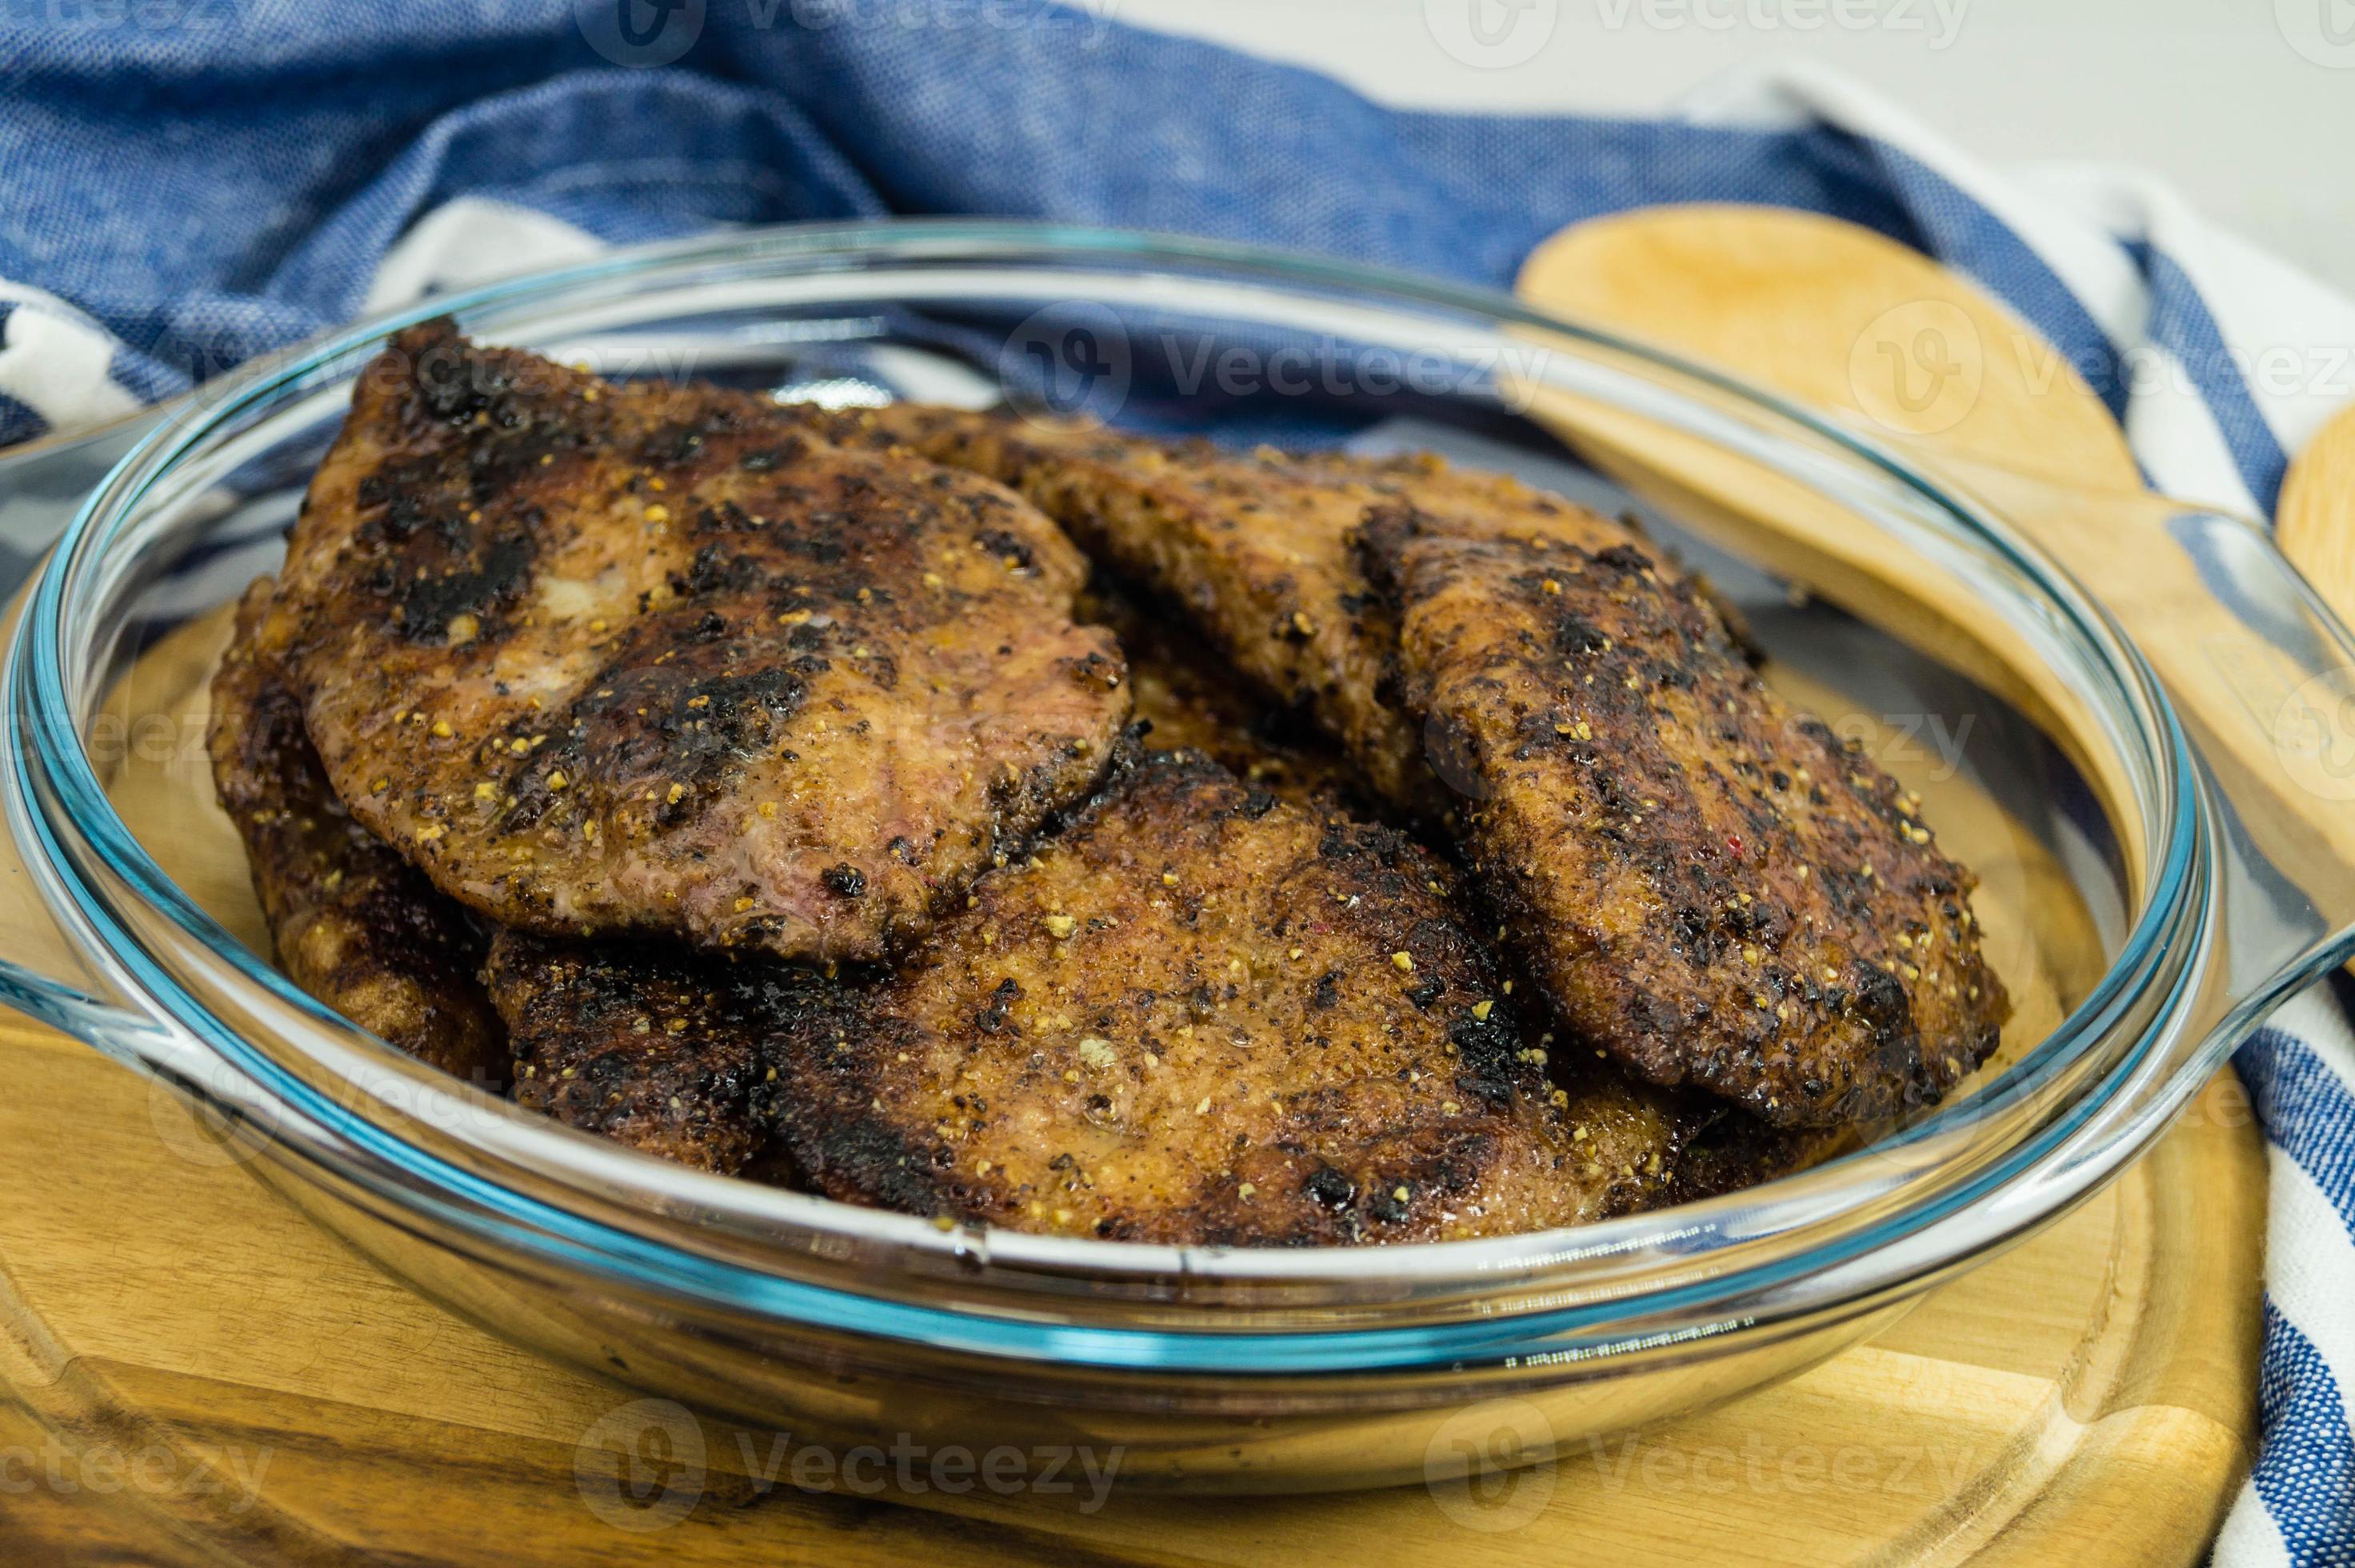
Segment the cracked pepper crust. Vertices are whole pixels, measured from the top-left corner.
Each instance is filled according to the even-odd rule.
[[[1192,752],[1153,752],[1029,861],[988,876],[913,964],[847,1006],[837,1025],[791,1055],[773,1103],[783,1139],[814,1186],[836,1198],[1033,1232],[1171,1243],[1285,1245],[1429,1240],[1568,1226],[1655,1202],[1667,1191],[1683,1125],[1666,1099],[1611,1076],[1557,1091],[1476,941],[1456,923],[1443,866],[1397,834],[1281,801]]]
[[[552,934],[656,933],[792,956],[875,958],[915,938],[999,848],[1093,787],[1128,713],[1121,656],[1108,633],[1074,626],[1068,613],[1085,571],[1071,543],[1036,510],[993,483],[904,455],[840,449],[768,400],[703,385],[610,384],[523,353],[474,346],[442,321],[405,331],[361,377],[350,416],[314,479],[264,637],[290,672],[329,777],[352,812],[449,893],[504,923]]]
[[[1542,536],[1601,549],[1631,538],[1623,528],[1584,508],[1499,475],[1458,469],[1430,454],[1369,459],[1338,453],[1232,453],[1199,442],[1178,443],[920,405],[897,405],[849,417],[880,440],[901,442],[933,460],[975,470],[1014,486],[1064,526],[1091,555],[1188,613],[1205,639],[1278,704],[1305,710],[1342,746],[1375,795],[1401,812],[1436,820],[1451,803],[1429,773],[1419,728],[1397,706],[1391,673],[1396,623],[1368,584],[1349,540],[1369,509],[1412,506],[1471,536]]]
[[[1426,719],[1445,773],[1470,793],[1461,810],[1479,893],[1501,912],[1522,955],[1570,1028],[1652,1082],[1704,1088],[1785,1127],[1880,1121],[1940,1097],[1994,1050],[2009,1002],[1983,959],[1968,895],[1976,879],[1936,848],[1912,797],[1877,766],[1762,685],[1692,584],[1635,546],[1590,549],[1451,537],[1411,514],[1372,519],[1363,533],[1370,567],[1397,596],[1405,700]]]
[[[494,937],[484,976],[512,1036],[516,1102],[565,1124],[692,1167],[725,1174],[741,1173],[763,1152],[769,1138],[753,1100],[794,1037],[815,1015],[831,1016],[837,988],[815,968],[754,958],[738,962],[647,944],[591,944],[502,931]]]
[[[1240,681],[1231,669],[1170,612],[1101,575],[1079,597],[1076,619],[1112,629],[1119,640],[1129,668],[1134,720],[1146,724],[1148,742],[1157,749],[1199,751],[1245,780],[1298,803],[1318,800],[1355,805],[1362,794],[1344,757],[1305,718],[1272,705]]]
[[[236,636],[213,680],[208,740],[217,794],[246,847],[252,880],[283,970],[304,991],[400,1049],[449,1072],[493,1086],[506,1080],[504,1030],[474,975],[483,943],[465,913],[348,815],[329,785],[303,727],[301,709],[276,670],[253,646],[253,633],[271,599],[266,579],[251,585],[239,606]]]
[[[452,1072],[503,1077],[521,1104],[655,1155],[729,1175],[785,1170],[837,1198],[1024,1230],[1177,1243],[1287,1245],[1430,1240],[1550,1228],[1741,1189],[1842,1153],[1882,1120],[1940,1096],[1992,1048],[2008,1003],[1978,956],[1967,873],[1939,854],[1897,785],[1756,683],[1720,606],[1627,528],[1561,499],[1435,459],[1225,452],[919,407],[830,414],[706,387],[615,386],[428,325],[371,366],[292,540],[285,589],[250,593],[215,696],[214,765],[289,974],[346,1015]],[[1452,873],[1401,836],[1335,814],[1364,798],[1463,832],[1480,887],[1568,1026],[1558,1048],[1485,952]],[[1133,698],[1157,747],[1105,781]],[[370,827],[452,892],[513,926],[488,939]],[[772,955],[904,961],[848,978]],[[1137,590],[1085,576],[1082,554],[1030,502]],[[652,932],[707,949],[574,939]]]

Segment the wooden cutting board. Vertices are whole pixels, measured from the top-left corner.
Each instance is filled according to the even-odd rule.
[[[1876,1340],[1785,1384],[1659,1430],[1603,1443],[1476,1493],[1457,1486],[1314,1499],[1202,1499],[1124,1496],[1090,1513],[1087,1497],[897,1492],[882,1498],[805,1492],[792,1485],[791,1436],[698,1422],[707,1474],[692,1489],[673,1449],[641,1448],[654,1507],[620,1502],[602,1435],[637,1430],[632,1392],[549,1364],[432,1306],[321,1232],[217,1150],[177,1104],[61,1036],[14,1025],[0,1031],[9,1088],[0,1108],[0,1561],[27,1564],[150,1563],[521,1564],[967,1562],[1283,1563],[1327,1556],[1361,1563],[1993,1562],[2141,1564],[2196,1560],[2249,1461],[2264,1171],[2242,1093],[2222,1078],[2149,1159],[2044,1235],[1945,1287]]]
[[[2190,1562],[2200,1556],[2252,1456],[2264,1168],[2244,1093],[2228,1073],[2207,1088],[2184,1123],[2121,1180],[2036,1239],[1945,1286],[1874,1341],[1736,1403],[1487,1483],[1327,1498],[1220,1499],[1062,1494],[898,1484],[873,1497],[826,1485],[790,1436],[642,1408],[635,1393],[547,1363],[427,1303],[306,1222],[251,1179],[173,1101],[60,1036],[14,1022],[0,1026],[10,1089],[0,1106],[0,1562],[527,1563],[1007,1562],[1284,1563],[1316,1555],[1375,1562]],[[1713,219],[1685,263],[1701,274],[1752,244],[1789,245],[1782,232],[1748,240]],[[634,1488],[616,1490],[611,1442],[635,1435]],[[1823,261],[1869,290],[1876,274],[1838,251]],[[1658,267],[1661,233],[1636,235]],[[1748,308],[1777,308],[1764,283]]]

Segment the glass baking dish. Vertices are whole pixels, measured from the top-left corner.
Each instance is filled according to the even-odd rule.
[[[2159,497],[2079,492],[1945,459],[1798,410],[1706,370],[1491,294],[1290,256],[1103,231],[929,222],[771,229],[653,248],[438,300],[236,372],[144,422],[0,465],[0,508],[73,510],[9,633],[5,999],[194,1099],[258,1176],[421,1289],[552,1355],[807,1440],[1119,1445],[1124,1483],[1273,1490],[1377,1485],[1545,1457],[1554,1446],[1700,1406],[1801,1369],[1883,1326],[1925,1290],[2049,1224],[2143,1152],[2271,1004],[2349,956],[2355,904],[2355,664],[2347,633],[2253,525]],[[909,396],[1018,406],[1231,441],[1348,441],[1362,449],[1433,446],[1639,516],[1745,612],[1781,682],[1924,795],[1948,846],[1979,869],[1990,950],[2022,1003],[1999,1057],[1946,1104],[1861,1152],[1752,1191],[1556,1233],[1391,1248],[1266,1251],[1160,1247],[947,1227],[672,1166],[560,1127],[415,1063],[312,1002],[273,970],[202,754],[202,686],[229,600],[271,555],[361,368],[389,332],[446,311],[470,333],[626,375],[696,376],[847,404]],[[1467,1413],[1512,1444],[1458,1443]]]

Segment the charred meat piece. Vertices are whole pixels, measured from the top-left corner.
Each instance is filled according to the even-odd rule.
[[[849,416],[881,441],[903,443],[934,460],[971,468],[1012,485],[1063,525],[1092,557],[1188,613],[1208,642],[1279,705],[1305,710],[1341,745],[1374,795],[1402,812],[1436,820],[1451,804],[1425,764],[1421,732],[1395,703],[1389,677],[1396,628],[1387,607],[1370,592],[1350,539],[1370,508],[1414,507],[1471,536],[1549,538],[1601,550],[1633,538],[1620,524],[1503,475],[1454,468],[1433,455],[1373,458],[1260,450],[1248,453],[932,407],[901,405]]]
[[[812,1184],[837,1198],[1018,1230],[1175,1243],[1280,1245],[1431,1240],[1571,1225],[1655,1202],[1668,1188],[1683,1124],[1667,1099],[1607,1076],[1557,1089],[1478,944],[1455,920],[1445,868],[1397,834],[1281,801],[1192,752],[1148,752],[1133,772],[1028,860],[987,877],[912,965],[849,1004],[838,1022],[791,1055],[774,1101],[783,1139]]]
[[[1678,1204],[1745,1189],[1816,1167],[1870,1141],[1856,1125],[1816,1128],[1777,1127],[1729,1107],[1719,1115],[1695,1123],[1676,1166],[1668,1203]]]
[[[1938,1099],[1994,1049],[2009,999],[1982,958],[1967,870],[1940,852],[1913,795],[1813,717],[1794,709],[1761,683],[1691,583],[1643,549],[1455,538],[1402,513],[1370,523],[1364,539],[1371,567],[1397,597],[1405,697],[1472,797],[1461,807],[1476,892],[1501,913],[1524,959],[1570,1029],[1656,1083],[1700,1086],[1781,1127],[1877,1121]]]
[[[729,1175],[741,1172],[763,1153],[769,1139],[753,1104],[794,1036],[833,1010],[837,988],[816,969],[755,957],[738,962],[656,944],[586,944],[502,932],[494,937],[484,976],[511,1032],[517,1103],[570,1125],[688,1166]]]
[[[269,603],[271,586],[265,580],[251,586],[238,609],[238,636],[212,682],[208,745],[218,798],[244,842],[256,891],[284,971],[304,991],[397,1047],[451,1073],[495,1086],[505,1080],[504,1029],[474,976],[483,944],[467,914],[349,816],[330,787],[303,727],[301,709],[272,664],[253,652],[252,630]]]
[[[1319,800],[1357,805],[1360,793],[1344,758],[1301,714],[1275,707],[1241,682],[1232,670],[1181,620],[1148,598],[1101,575],[1080,596],[1075,618],[1111,629],[1119,639],[1128,667],[1135,720],[1147,726],[1146,738],[1156,749],[1199,751],[1245,780],[1300,803]]]
[[[313,482],[263,640],[288,671],[329,777],[351,811],[451,894],[504,923],[552,934],[656,933],[788,956],[876,957],[913,939],[1007,844],[1092,789],[1127,717],[1128,695],[1114,640],[1069,619],[1083,562],[1045,517],[994,483],[907,456],[839,448],[767,400],[702,385],[612,384],[520,352],[474,346],[441,322],[405,331],[361,377],[351,414]]]

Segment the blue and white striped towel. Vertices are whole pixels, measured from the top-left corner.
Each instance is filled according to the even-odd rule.
[[[2271,514],[2289,454],[2355,392],[2355,307],[2200,220],[2158,183],[2103,167],[1990,168],[1891,107],[1820,71],[1785,66],[1733,77],[1656,121],[1394,112],[1315,75],[1112,23],[1102,0],[1076,8],[1031,0],[422,0],[391,8],[49,3],[0,8],[0,443],[107,418],[369,307],[634,240],[725,224],[909,212],[996,213],[1193,232],[1323,251],[1500,286],[1535,241],[1572,219],[1640,205],[1700,199],[1782,204],[1833,213],[1895,237],[1977,278],[2051,337],[2109,403],[2156,486],[2260,517]],[[2215,1550],[2226,1563],[2355,1563],[2355,1051],[2341,1003],[2327,987],[2285,1008],[2239,1058],[2271,1141],[2272,1190],[2262,1398],[2265,1446]],[[1429,0],[1435,38],[1471,0]]]

